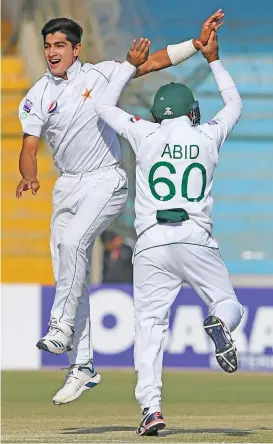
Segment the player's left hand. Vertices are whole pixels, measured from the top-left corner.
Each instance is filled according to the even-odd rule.
[[[199,38],[193,41],[194,46],[198,49],[200,49],[195,46],[195,41],[198,40],[203,46],[207,45],[209,39],[212,31],[217,31],[223,24],[223,20],[222,20],[225,14],[224,13],[222,9],[219,9],[213,14],[203,23],[201,31]]]
[[[141,38],[137,44],[135,38],[133,41],[129,51],[126,59],[128,62],[136,67],[138,67],[147,61],[149,55],[150,45],[151,42],[146,38]]]

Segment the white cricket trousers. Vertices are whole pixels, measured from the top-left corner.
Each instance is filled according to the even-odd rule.
[[[92,249],[95,240],[120,213],[126,204],[128,192],[127,179],[125,171],[117,165],[109,168],[102,168],[94,172],[77,174],[64,174],[57,180],[53,190],[53,211],[51,225],[51,238],[50,243],[53,267],[56,284],[56,292],[50,318],[52,320],[66,324],[75,328],[73,350],[68,353],[70,364],[84,364],[93,358],[93,352],[91,338],[89,296],[86,284],[86,280],[90,271],[90,265]]]
[[[135,322],[136,333],[134,354],[137,383],[135,394],[142,410],[148,406],[150,412],[161,411],[162,363],[164,347],[164,337],[169,325],[169,310],[184,282],[189,284],[205,302],[209,308],[209,313],[221,318],[231,331],[235,329],[241,321],[243,310],[235,294],[230,280],[229,273],[220,255],[219,250],[202,246],[178,243],[169,245],[160,246],[147,249],[137,254],[134,258],[134,288]]]

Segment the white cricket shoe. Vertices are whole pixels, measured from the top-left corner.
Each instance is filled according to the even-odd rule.
[[[40,339],[36,345],[40,350],[44,350],[56,354],[61,354],[68,351],[72,351],[73,347],[74,329],[71,327],[63,323],[51,323],[51,324],[47,333],[44,337]]]
[[[73,401],[77,399],[81,396],[83,392],[88,390],[94,387],[99,384],[101,380],[101,376],[95,371],[91,362],[87,363],[88,364],[73,365],[69,368],[64,385],[56,394],[53,398],[52,401],[54,405],[60,405],[68,403]]]

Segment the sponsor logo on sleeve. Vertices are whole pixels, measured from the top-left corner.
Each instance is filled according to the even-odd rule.
[[[133,123],[135,123],[141,120],[141,117],[137,116],[130,118],[130,121]]]
[[[28,99],[26,99],[23,106],[23,110],[27,113],[30,113],[31,109],[33,105],[33,103]]]
[[[215,120],[211,120],[207,122],[209,123],[207,124],[212,125],[216,125],[219,123]]]

